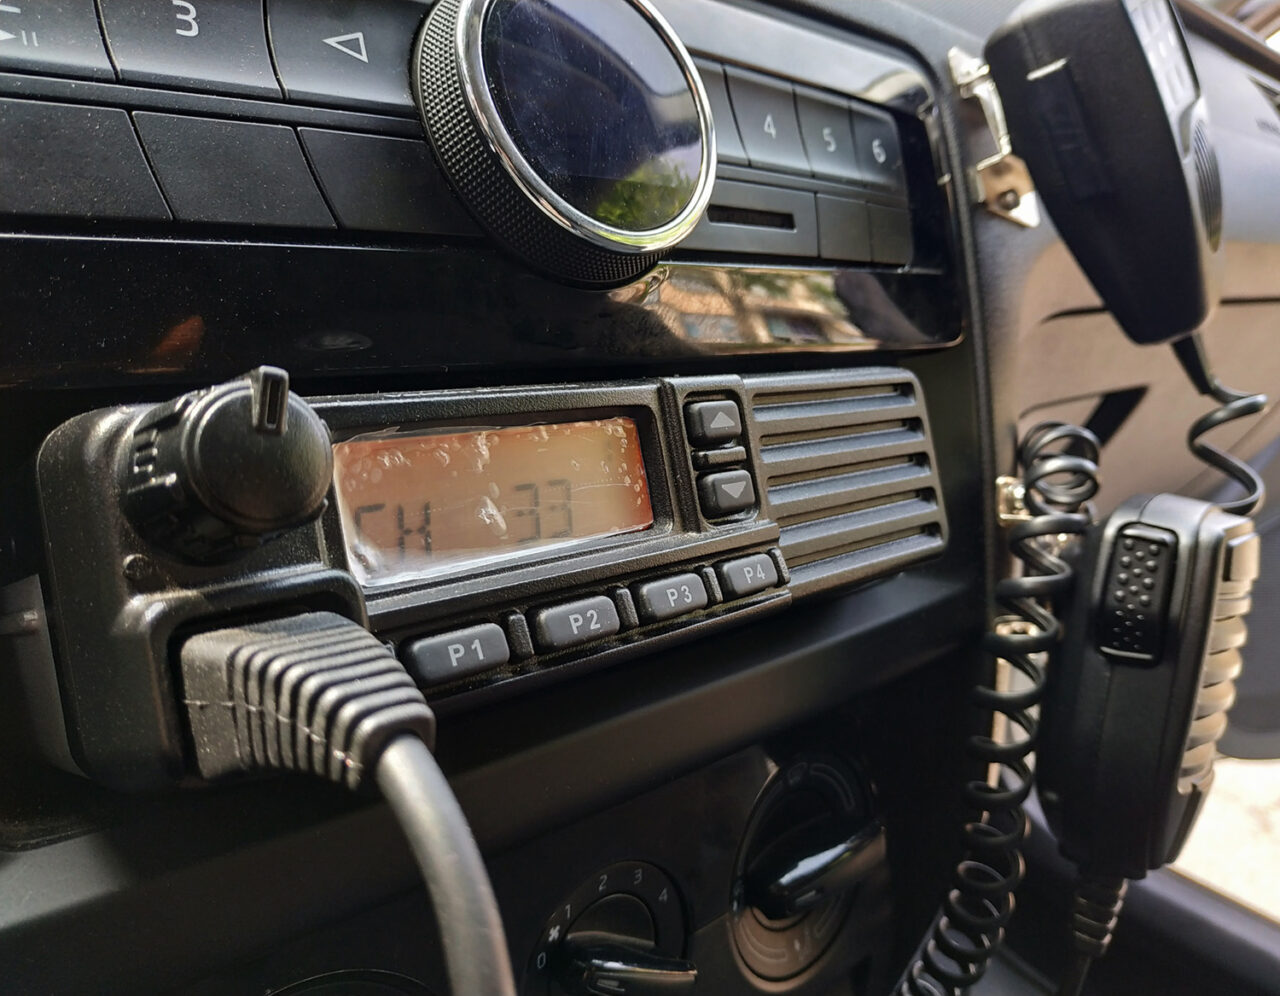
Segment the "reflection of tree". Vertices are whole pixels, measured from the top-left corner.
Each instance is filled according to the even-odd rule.
[[[873,345],[861,329],[851,322],[833,272],[758,268],[733,268],[684,264],[670,266],[650,281],[638,282],[613,294],[664,316],[664,322],[673,334],[709,343],[757,343],[763,345],[794,343],[825,343],[847,345]]]
[[[616,182],[601,199],[592,212],[598,220],[618,228],[629,230],[645,230],[665,224],[679,215],[692,196],[696,183],[681,164],[665,160],[650,160],[627,177]]]

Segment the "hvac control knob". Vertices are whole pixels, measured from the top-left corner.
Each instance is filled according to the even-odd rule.
[[[612,865],[586,880],[560,903],[543,928],[541,941],[534,952],[523,992],[528,996],[591,996],[609,993],[626,993],[632,996],[671,996],[696,990],[698,969],[683,957],[687,939],[684,913],[674,882],[661,870],[646,863],[631,861]]]
[[[290,391],[287,372],[263,366],[238,379],[161,404],[145,413],[132,432],[122,466],[124,510],[141,534],[166,550],[192,562],[226,561],[320,515],[332,477],[332,452],[327,427],[311,407]]]
[[[439,0],[420,33],[411,76],[419,109],[437,158],[456,191],[479,221],[507,248],[544,272],[576,283],[598,285],[620,284],[641,275],[694,228],[710,200],[716,162],[714,133],[708,99],[693,62],[672,29],[647,0]]]

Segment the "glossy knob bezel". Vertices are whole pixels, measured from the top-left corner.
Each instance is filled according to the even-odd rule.
[[[632,230],[612,226],[588,215],[556,192],[529,162],[504,123],[490,90],[483,50],[484,24],[495,0],[441,0],[429,14],[418,39],[412,84],[426,131],[445,174],[474,215],[501,241],[539,268],[573,280],[588,282],[618,282],[638,276],[654,265],[657,255],[678,245],[698,224],[711,198],[716,168],[716,141],[709,100],[692,58],[669,24],[647,0],[600,0],[627,3],[640,13],[670,50],[687,82],[696,107],[702,148],[700,171],[691,198],[676,217],[656,229]],[[563,240],[566,236],[578,245],[576,250]]]

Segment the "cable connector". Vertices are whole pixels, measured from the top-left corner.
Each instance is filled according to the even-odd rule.
[[[1123,907],[1128,885],[1126,879],[1105,879],[1083,878],[1074,891],[1071,921],[1074,944],[1077,951],[1093,959],[1099,958],[1106,954]]]
[[[290,770],[324,777],[354,790],[367,782],[384,748],[397,736],[411,733],[430,747],[434,744],[435,719],[420,690],[388,648],[355,622],[332,613],[315,613],[238,626],[193,636],[183,645],[180,655],[184,694],[200,774],[207,779],[254,769]]]
[[[207,778],[256,769],[294,771],[322,777],[354,790],[371,783],[377,785],[405,834],[435,909],[451,992],[479,996],[515,996],[516,990],[500,914],[483,860],[464,814],[429,749],[434,742],[435,720],[420,690],[391,651],[361,626],[333,613],[313,613],[272,621],[236,626],[190,637],[180,651],[184,697],[200,774]]]
[[[1071,923],[1075,954],[1056,996],[1081,996],[1092,963],[1107,953],[1124,903],[1128,882],[1124,878],[1083,876],[1078,882],[1073,895]]]

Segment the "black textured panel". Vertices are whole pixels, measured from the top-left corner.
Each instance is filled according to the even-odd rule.
[[[1166,531],[1135,523],[1124,528],[1116,541],[1107,573],[1102,604],[1099,609],[1097,639],[1099,650],[1108,655],[1141,662],[1159,660],[1176,559],[1177,542],[1175,537]]]
[[[651,268],[659,258],[657,254],[638,255],[612,252],[590,245],[559,226],[537,208],[511,178],[485,140],[466,103],[460,69],[455,55],[454,42],[459,0],[442,0],[432,11],[419,37],[413,83],[422,119],[436,155],[447,177],[475,217],[505,246],[535,268],[559,278],[593,285],[614,285],[628,282]]]

